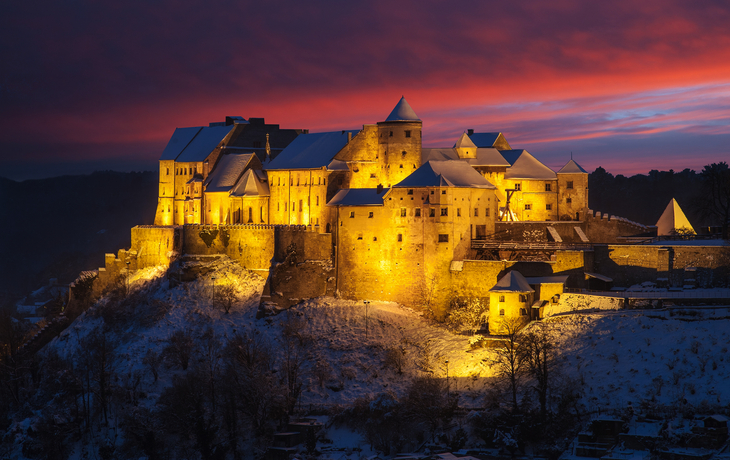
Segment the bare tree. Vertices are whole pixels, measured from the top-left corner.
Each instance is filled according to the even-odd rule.
[[[183,370],[187,370],[194,347],[193,339],[190,333],[186,331],[178,330],[173,333],[169,340],[168,344],[163,351],[165,358],[181,368]]]
[[[706,165],[701,173],[702,181],[702,193],[700,203],[704,215],[716,219],[722,227],[722,239],[729,239],[728,228],[730,224],[730,170],[726,162],[722,162]]]
[[[539,322],[534,324],[530,329],[526,331],[521,340],[521,347],[523,358],[529,373],[535,380],[535,390],[539,397],[541,419],[544,421],[547,415],[547,399],[550,386],[555,359],[555,344],[551,335],[549,325],[544,322]]]
[[[238,294],[234,284],[226,284],[215,287],[213,298],[213,303],[215,307],[223,309],[227,315],[229,313],[233,305],[238,299]]]
[[[511,393],[511,405],[513,413],[518,411],[518,403],[517,398],[519,386],[525,370],[525,361],[524,354],[520,349],[522,345],[518,332],[522,325],[521,321],[517,318],[509,318],[501,321],[501,330],[504,331],[504,339],[501,347],[494,350],[494,358],[491,359],[490,364],[496,372],[497,376],[508,382]]]

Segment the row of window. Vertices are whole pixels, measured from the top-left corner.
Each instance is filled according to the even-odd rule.
[[[552,190],[552,184],[550,183],[544,183],[545,189],[546,192],[551,192]],[[569,189],[573,189],[573,181],[567,181],[566,184],[566,188]],[[521,191],[521,183],[515,183],[514,186],[514,190],[517,191]]]
[[[410,130],[405,130],[404,133],[406,138],[411,138],[412,136],[412,131]],[[390,130],[392,131],[389,131],[389,137],[394,137],[394,131]]]
[[[299,206],[298,211],[301,212],[303,211],[303,199],[298,201]],[[291,209],[294,213],[297,211],[296,202],[291,202],[292,206],[291,205]],[[315,206],[319,206],[320,204],[319,196],[315,196]],[[311,197],[307,197],[308,207],[311,207]],[[283,211],[288,211],[287,202],[284,203]],[[281,203],[277,202],[277,211],[281,210],[280,204]]]
[[[447,234],[439,234],[438,237],[438,242],[441,243],[448,243],[449,239],[449,235]],[[403,235],[399,233],[398,235],[397,233],[397,242],[403,242]],[[363,240],[363,234],[361,233],[359,234],[358,235],[357,240]],[[378,240],[377,236],[374,236],[373,239],[374,242],[377,242]]]
[[[519,301],[522,302],[527,302],[527,295],[523,294],[519,294]],[[505,302],[505,297],[504,295],[500,295],[499,300],[499,302]]]
[[[318,183],[314,184],[314,178],[311,185],[326,185],[326,178],[321,178],[317,177],[317,182]],[[276,186],[281,186],[281,177],[276,178],[278,179],[276,184],[274,184],[273,179],[269,182],[271,186],[278,185]],[[294,186],[294,178],[290,178],[290,186]],[[300,186],[300,181],[298,177],[296,180],[296,186]],[[308,178],[305,178],[305,182],[304,182],[303,186],[307,186],[309,185],[306,180]]]
[[[523,316],[527,316],[527,310],[524,308],[520,308],[520,315]],[[505,310],[500,308],[499,313],[500,316],[504,316],[505,314]]]
[[[532,205],[528,203],[527,205],[526,203],[524,209],[526,210],[530,210],[532,209]],[[546,204],[546,210],[550,211],[551,209],[552,211],[552,204],[548,204],[550,203]],[[572,203],[572,199],[570,197],[566,198],[566,204],[570,204]]]
[[[197,167],[193,167],[189,168],[176,168],[175,170],[175,174],[178,175],[192,175],[197,174]],[[170,175],[170,169],[166,167],[166,175]]]
[[[440,216],[444,217],[448,216],[449,207],[441,207],[440,210]],[[429,212],[429,217],[436,217],[436,208],[427,208]],[[400,217],[407,217],[407,208],[403,207],[400,210]],[[414,217],[421,217],[421,208],[414,208]],[[461,208],[456,208],[457,218],[462,216]],[[479,208],[474,208],[474,217],[479,217]],[[374,218],[374,212],[369,210],[368,214],[368,218]],[[485,216],[490,216],[490,208],[485,208]],[[355,218],[355,211],[350,211],[350,218]]]

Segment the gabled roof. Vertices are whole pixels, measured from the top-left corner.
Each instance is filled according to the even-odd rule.
[[[313,169],[329,166],[336,154],[348,143],[348,132],[354,136],[358,133],[357,129],[352,131],[342,131],[318,133],[300,134],[278,155],[264,169],[268,170]]]
[[[483,166],[501,166],[508,167],[512,165],[499,153],[501,152],[494,148],[477,148],[476,154],[476,158],[463,160],[474,167]]]
[[[362,206],[383,205],[383,198],[390,189],[384,188],[379,190],[375,188],[362,188],[360,189],[341,189],[327,204],[327,206]]]
[[[670,235],[675,231],[681,229],[687,229],[694,233],[695,231],[682,210],[674,198],[673,198],[668,205],[656,224],[658,235]]]
[[[508,168],[505,174],[505,179],[524,179],[547,180],[553,180],[557,178],[556,173],[551,169],[546,166],[525,150],[508,150],[499,152],[512,166]]]
[[[513,270],[502,277],[489,292],[514,292],[523,293],[534,292],[523,275],[517,271]]]
[[[186,128],[176,128],[161,155],[160,160],[175,160],[195,136],[202,128],[200,127],[190,127]]]
[[[572,158],[569,162],[558,171],[558,174],[563,174],[588,173],[577,163]]]
[[[466,162],[458,160],[452,160],[448,161],[429,161],[423,165],[402,181],[393,187],[436,187],[440,186],[494,189],[497,188],[475,170]]]
[[[270,196],[270,191],[267,182],[259,175],[260,171],[252,169],[248,169],[238,181],[231,191],[229,195],[240,197],[265,196]]]
[[[187,145],[180,153],[175,160],[178,162],[203,162],[208,156],[234,128],[236,126],[222,126],[202,127]]]
[[[205,192],[229,192],[234,186],[255,154],[249,153],[247,154],[230,154],[222,155],[211,174],[207,177]]]
[[[421,121],[403,96],[385,121],[387,122],[396,121]]]
[[[476,149],[478,145],[475,145],[466,133],[463,133],[460,137],[455,144],[454,148],[472,148]]]
[[[496,132],[490,133],[473,133],[469,135],[470,139],[477,147],[484,148],[502,148],[503,145],[511,148],[502,133]]]

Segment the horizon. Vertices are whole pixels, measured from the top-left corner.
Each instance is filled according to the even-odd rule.
[[[395,7],[379,0],[368,4],[308,3],[212,5],[179,7],[167,0],[142,7],[132,4],[59,4],[45,0],[40,4],[12,3],[0,20],[5,68],[0,77],[0,155],[3,176],[18,180],[91,172],[95,169],[153,170],[175,127],[207,125],[228,116],[261,117],[284,128],[306,128],[312,132],[358,128],[384,119],[403,94],[424,123],[424,147],[450,147],[463,131],[502,132],[513,147],[527,150],[554,170],[572,157],[588,171],[601,166],[613,174],[632,175],[655,169],[694,170],[730,158],[730,80],[729,8],[720,1],[693,5],[655,0],[638,4],[624,0],[595,5],[571,0],[554,3],[529,2],[512,5],[458,2],[447,5],[404,2]]]

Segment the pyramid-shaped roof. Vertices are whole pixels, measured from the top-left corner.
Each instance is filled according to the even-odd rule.
[[[456,160],[450,160],[446,161],[429,161],[423,165],[402,181],[393,187],[438,187],[442,186],[455,187],[465,187],[474,188],[495,189],[496,187],[465,162]]]
[[[385,121],[387,122],[396,121],[421,121],[403,96]]]
[[[528,282],[522,274],[517,271],[512,270],[501,278],[489,292],[502,292],[506,291],[511,292],[526,293],[535,291],[530,286]]]
[[[556,173],[551,169],[542,163],[525,150],[509,150],[507,151],[500,151],[504,159],[508,161],[512,166],[508,168],[505,174],[505,179],[513,180],[518,179],[549,180],[556,180]]]
[[[466,133],[463,133],[459,139],[457,141],[455,145],[455,148],[471,148],[475,149],[478,147],[472,141]]]
[[[230,193],[231,196],[245,197],[264,196],[269,196],[270,192],[267,184],[265,178],[262,181],[262,173],[258,170],[249,169],[244,173]]]
[[[656,225],[658,235],[670,235],[680,229],[687,229],[691,231],[691,233],[695,233],[694,229],[686,217],[676,200],[673,198],[663,212]]]
[[[569,162],[558,171],[558,174],[563,174],[588,173],[577,163],[572,158]]]

